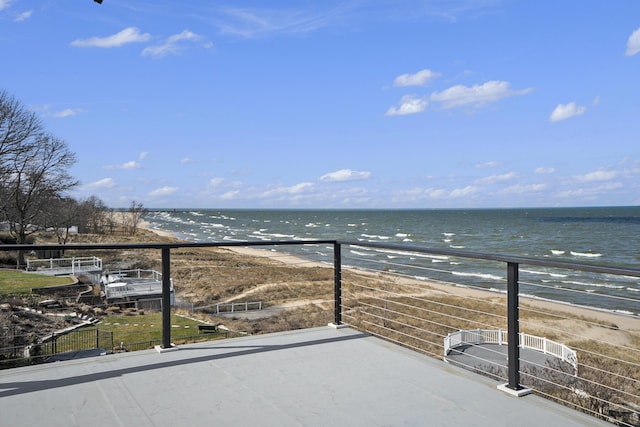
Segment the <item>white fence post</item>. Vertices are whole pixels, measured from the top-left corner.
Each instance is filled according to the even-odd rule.
[[[449,334],[445,337],[444,342],[444,356],[447,356],[449,347],[450,347],[450,335],[452,334]]]

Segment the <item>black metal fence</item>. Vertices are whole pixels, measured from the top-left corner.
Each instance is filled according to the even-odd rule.
[[[113,332],[92,328],[90,329],[78,329],[64,333],[53,333],[41,338],[37,338],[31,335],[17,335],[6,330],[0,337],[0,369],[45,362],[56,356],[67,353],[75,353],[90,350],[102,349],[106,352],[112,350],[114,346]],[[75,356],[69,354],[69,358]]]
[[[177,336],[172,338],[172,342],[176,345],[186,343],[192,343],[202,341],[208,341],[218,339],[222,339],[231,338],[244,335],[233,331],[219,330],[217,332],[204,334],[183,336]],[[158,339],[156,340],[150,340],[138,342],[126,343],[117,343],[113,350],[116,352],[125,352],[145,350],[155,348],[153,347],[162,345],[162,339]]]

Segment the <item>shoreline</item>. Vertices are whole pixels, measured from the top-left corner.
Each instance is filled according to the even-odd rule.
[[[587,338],[594,339],[606,339],[608,334],[615,332],[625,332],[640,335],[640,316],[632,314],[619,313],[612,310],[573,304],[573,303],[520,295],[520,302],[529,307],[548,313],[553,317],[557,313],[562,313],[572,317],[570,320],[574,322],[592,321],[605,323],[605,325],[594,323],[589,323],[586,329],[590,332]],[[455,284],[445,284],[431,280],[422,280],[402,276],[402,281],[429,287],[436,293],[456,297],[487,299],[504,298],[506,293]],[[333,268],[329,264],[309,260],[282,252],[239,246],[219,246],[240,255],[253,256],[271,259],[293,267],[301,265],[328,268]],[[161,237],[189,241],[180,238],[170,231],[149,228],[150,223],[143,221],[140,227]],[[368,272],[357,269],[352,270],[359,274],[369,274]],[[611,327],[606,324],[616,325],[617,329]]]
[[[149,231],[159,236],[164,237],[179,239],[180,238],[175,235],[175,233],[169,231],[153,228],[150,227],[151,223],[147,221],[142,220],[138,225],[139,228],[142,229]]]

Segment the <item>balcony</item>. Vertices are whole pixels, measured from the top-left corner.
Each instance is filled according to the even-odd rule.
[[[493,381],[350,328],[340,329],[324,327],[181,346],[179,351],[159,354],[152,350],[110,355],[77,361],[0,371],[0,408],[4,425],[39,425],[44,419],[49,426],[85,425],[161,426],[248,425],[291,426],[461,425],[495,426],[496,424],[586,426],[607,425],[603,422],[535,396],[515,399],[497,390]]]
[[[609,266],[568,263],[518,257],[344,241],[201,243],[123,245],[67,245],[66,250],[89,251],[96,249],[158,250],[161,259],[163,284],[163,340],[157,349],[0,371],[0,410],[6,423],[33,424],[46,415],[52,425],[82,424],[104,419],[104,425],[188,425],[256,423],[262,425],[326,425],[334,422],[349,425],[494,425],[498,423],[528,425],[607,425],[603,420],[629,426],[637,425],[640,406],[640,320],[637,315],[621,315],[521,295],[520,289],[566,291],[566,300],[572,300],[574,291],[582,302],[591,298],[619,300],[622,307],[640,310],[639,300],[559,288],[547,279],[557,274],[584,274],[610,282],[618,277],[626,283],[637,283],[640,270]],[[312,247],[319,254],[316,260],[297,259],[299,268],[325,266],[327,279],[317,283],[318,288],[333,295],[330,316],[333,325],[194,344],[172,345],[170,300],[172,255],[184,249],[195,250],[212,246],[276,248],[272,258],[291,258],[301,246]],[[443,362],[446,338],[461,331],[490,330],[508,331],[498,339],[507,342],[504,366],[490,365],[496,351],[486,345],[487,359],[455,366]],[[520,341],[524,335],[540,337],[577,353],[577,372],[551,360],[520,365],[527,347]],[[492,269],[491,284],[478,275],[460,275],[462,263],[473,263],[477,270]],[[373,259],[366,250],[394,253],[388,257]],[[19,249],[15,246],[4,246],[5,251]],[[174,284],[179,295],[180,282]]]

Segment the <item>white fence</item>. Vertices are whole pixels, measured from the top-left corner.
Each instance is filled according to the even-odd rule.
[[[444,339],[444,355],[447,356],[452,349],[464,345],[496,344],[501,345],[507,345],[507,331],[503,330],[486,330],[478,329],[476,330],[463,330],[448,334]],[[565,345],[547,339],[526,334],[520,332],[519,337],[519,347],[537,351],[554,356],[572,365],[577,373],[578,363],[576,352]]]
[[[82,272],[102,271],[102,259],[95,257],[73,257],[71,258],[55,258],[43,259],[27,260],[27,271],[43,274],[60,274],[65,273],[70,274],[74,274]]]
[[[107,271],[103,272],[102,283],[104,284],[114,282],[120,279],[125,278],[146,278],[153,279],[160,282],[162,281],[162,273],[155,270],[133,269],[131,270],[121,270]]]
[[[262,310],[263,306],[262,300],[255,302],[242,302],[220,303],[205,306],[197,307],[199,309],[209,308],[210,307],[216,310],[210,312],[218,314],[223,313],[228,313],[241,312],[253,310]]]

